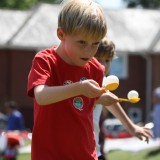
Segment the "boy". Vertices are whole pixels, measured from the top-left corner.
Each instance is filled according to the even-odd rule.
[[[97,160],[93,127],[93,107],[96,100],[104,105],[110,106],[112,104],[118,102],[118,98],[110,92],[105,93],[101,87],[104,70],[103,66],[93,57],[97,50],[100,41],[106,34],[107,28],[104,14],[100,7],[94,2],[87,0],[83,1],[79,0],[68,0],[64,5],[58,17],[58,24],[57,35],[61,42],[57,48],[52,48],[41,51],[35,56],[28,78],[28,95],[34,98],[34,126],[32,136],[32,150],[31,152],[32,160]],[[136,127],[127,120],[128,126],[131,131],[134,135]],[[126,117],[122,117],[123,112],[119,113],[113,109],[116,115],[124,121],[126,121]],[[148,138],[150,136],[145,133],[143,129],[139,128],[138,131],[141,137],[143,135]]]
[[[104,157],[103,152],[104,136],[102,132],[101,131],[101,124],[99,124],[103,122],[103,120],[99,117],[104,118],[104,116],[101,116],[107,113],[106,108],[101,108],[104,107],[100,104],[96,104],[94,108],[93,117],[94,127],[96,142],[96,149],[98,157],[98,160],[106,160],[106,154]],[[114,57],[116,57],[115,48],[115,44],[111,41],[105,37],[100,43],[97,51],[95,55],[95,57],[105,68],[104,76],[105,76],[109,75],[108,74],[111,62]],[[106,77],[104,77],[105,80]]]

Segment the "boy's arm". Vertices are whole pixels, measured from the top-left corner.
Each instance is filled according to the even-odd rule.
[[[119,119],[130,133],[135,136],[141,140],[143,140],[144,137],[146,139],[144,140],[148,142],[150,137],[152,137],[152,136],[149,129],[144,127],[140,127],[140,126],[134,124],[124,111],[119,103],[116,103],[111,106],[108,106],[107,108],[115,117]]]
[[[79,95],[80,93],[79,87],[80,85],[79,83],[75,83],[71,85],[61,86],[51,86],[43,85],[39,85],[34,88],[34,92],[35,98],[38,104],[43,105],[47,105],[53,103],[55,103],[66,99]]]
[[[42,105],[46,105],[58,102],[75,96],[82,95],[87,96],[85,97],[92,98],[99,97],[103,92],[99,86],[98,83],[92,80],[85,80],[85,81],[73,83],[69,85],[63,86],[55,86],[39,85],[34,88],[34,95],[36,100],[38,104]]]
[[[104,93],[97,99],[98,100],[94,103],[97,104],[102,104],[104,106],[110,106],[118,102],[119,102],[119,100],[117,96],[111,92],[109,91],[108,91]]]

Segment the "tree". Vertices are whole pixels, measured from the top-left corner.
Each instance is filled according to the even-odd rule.
[[[160,0],[122,0],[127,3],[127,7],[130,8],[134,8],[140,6],[142,6],[144,8],[159,9],[160,7]]]
[[[2,8],[17,9],[27,9],[32,7],[36,5],[40,2],[49,3],[59,3],[63,0],[0,0],[0,7]]]

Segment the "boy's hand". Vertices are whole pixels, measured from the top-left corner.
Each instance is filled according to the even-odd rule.
[[[148,144],[149,142],[149,138],[152,138],[153,136],[151,133],[151,129],[145,127],[141,127],[137,125],[134,125],[134,129],[133,130],[129,130],[131,134],[135,136],[141,140],[146,141]]]
[[[108,92],[103,93],[99,98],[96,103],[99,103],[103,105],[104,106],[110,106],[118,102],[119,101],[117,96],[110,92],[111,91],[106,91]]]
[[[85,80],[79,83],[81,83],[80,87],[81,93],[81,94],[89,98],[95,98],[101,96],[104,92],[100,87],[98,83],[96,81],[89,79],[90,80]]]

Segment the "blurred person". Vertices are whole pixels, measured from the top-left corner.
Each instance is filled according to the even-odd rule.
[[[6,130],[9,131],[14,131],[16,130],[21,131],[25,129],[24,120],[24,118],[22,114],[18,109],[18,106],[16,102],[14,101],[8,101],[4,103],[4,107],[6,112]]]
[[[98,157],[99,160],[105,160],[107,159],[103,152],[104,141],[104,137],[105,138],[102,130],[101,129],[103,122],[107,117],[107,109],[100,104],[96,104],[94,108],[93,116],[94,128],[96,140],[96,149]],[[115,44],[110,40],[106,38],[108,37],[104,37],[100,43],[97,51],[95,55],[95,58],[105,67],[104,76],[104,80],[108,74],[110,66],[112,59],[116,57],[115,48]],[[102,85],[103,87],[103,84]]]
[[[20,136],[19,132],[23,131],[25,128],[24,122],[24,118],[22,114],[18,109],[18,106],[16,102],[14,101],[8,101],[4,103],[4,108],[6,112],[6,131],[5,135],[7,140],[7,144],[3,154],[3,160],[16,160],[17,158],[18,151],[18,147],[21,145],[22,141],[21,137]]]
[[[153,106],[153,124],[154,122],[153,133],[155,138],[160,138],[160,87],[158,87],[154,89],[153,92],[152,98]]]
[[[23,143],[21,138],[19,134],[19,133],[13,131],[9,132],[5,133],[6,134],[2,136],[5,136],[6,140],[6,147],[3,152],[2,154],[3,160],[17,160],[18,150],[18,149],[22,144]]]

